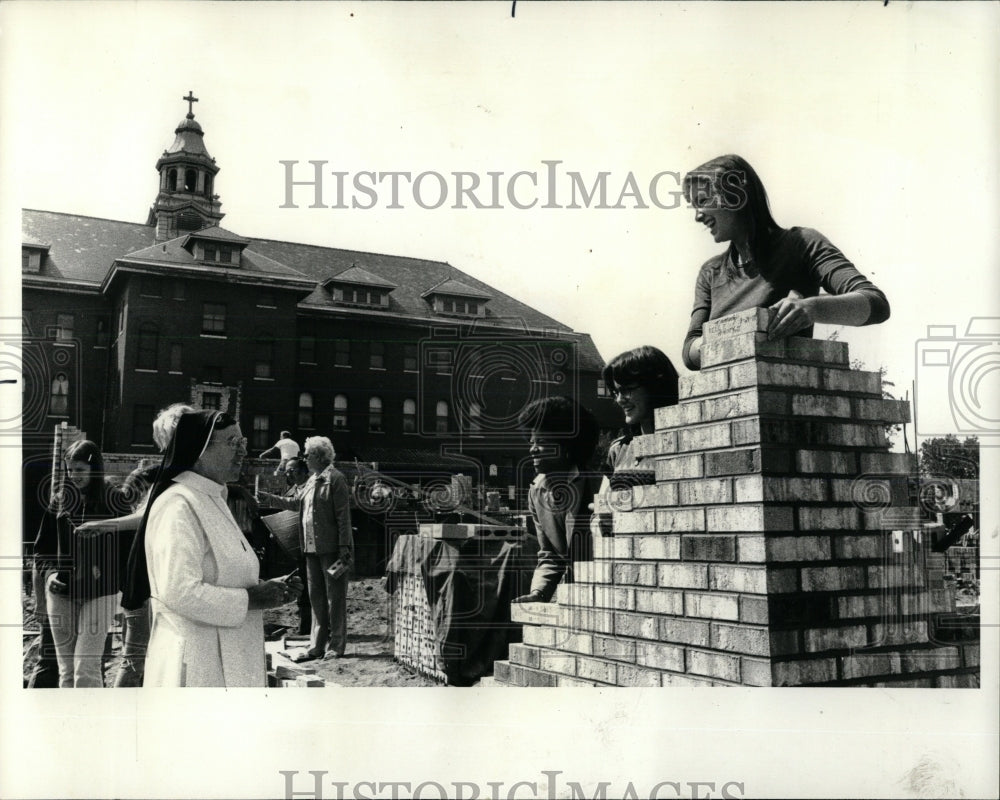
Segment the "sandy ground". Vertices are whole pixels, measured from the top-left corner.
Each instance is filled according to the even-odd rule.
[[[384,591],[380,578],[364,578],[350,583],[348,598],[348,645],[345,657],[331,661],[314,661],[302,665],[332,686],[409,687],[438,685],[434,680],[412,673],[393,660],[393,640],[390,630],[390,596]],[[293,604],[265,612],[265,629],[269,634],[268,650],[281,650],[280,640],[285,633],[295,635],[298,629],[298,608]],[[37,624],[34,613],[34,600],[30,595],[22,593],[24,635],[24,678],[30,674],[35,658]],[[105,686],[112,686],[117,672],[121,645],[120,628],[116,623],[111,640],[111,646],[105,657]],[[274,655],[274,663],[291,664],[278,655]]]

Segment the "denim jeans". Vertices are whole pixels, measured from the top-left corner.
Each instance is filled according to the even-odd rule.
[[[146,654],[150,637],[151,619],[151,611],[148,599],[140,609],[124,612],[124,638],[121,656],[121,664],[114,684],[115,688],[142,687]]]
[[[120,601],[121,593],[84,600],[76,600],[67,595],[52,592],[47,587],[46,602],[59,668],[59,688],[103,688],[103,660],[107,635]]]
[[[56,688],[58,684],[58,664],[48,617],[46,595],[44,583],[44,576],[38,569],[32,568],[32,585],[35,602],[35,615],[40,627],[39,645],[37,659],[28,681],[28,688]]]

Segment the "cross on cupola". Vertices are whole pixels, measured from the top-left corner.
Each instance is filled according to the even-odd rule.
[[[189,90],[189,94],[181,99],[189,102],[189,110],[186,118],[192,119],[194,118],[193,109],[193,103],[197,102],[200,100],[194,96],[192,90]]]

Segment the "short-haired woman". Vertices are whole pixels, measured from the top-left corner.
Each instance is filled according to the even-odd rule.
[[[726,155],[710,160],[686,174],[682,183],[685,197],[695,209],[695,221],[704,224],[717,243],[729,242],[727,251],[708,260],[701,268],[696,280],[694,305],[683,349],[683,361],[691,369],[701,369],[702,328],[706,321],[753,307],[767,307],[773,312],[767,335],[772,339],[794,335],[811,336],[814,323],[828,323],[858,326],[880,323],[888,319],[891,310],[884,294],[857,270],[845,256],[819,232],[803,227],[781,228],[772,217],[763,183],[749,163],[739,155]]]

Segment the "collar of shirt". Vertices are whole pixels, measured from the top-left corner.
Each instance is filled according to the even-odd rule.
[[[559,483],[563,484],[575,481],[580,478],[580,471],[575,465],[570,472],[564,473],[560,473]],[[548,491],[548,476],[544,473],[539,473],[531,484],[544,491]]]
[[[192,471],[184,471],[173,480],[177,483],[204,494],[217,496],[223,500],[227,500],[228,490],[226,486],[215,482]]]

